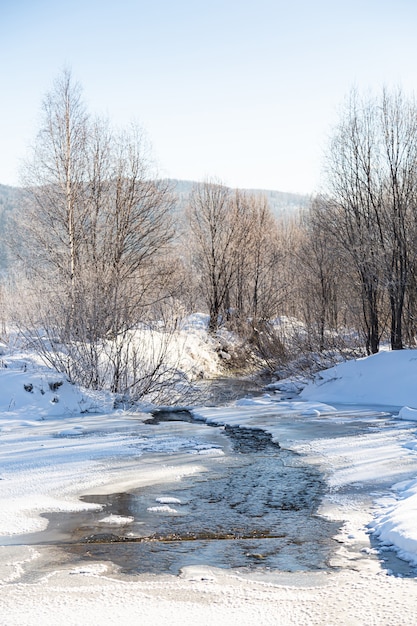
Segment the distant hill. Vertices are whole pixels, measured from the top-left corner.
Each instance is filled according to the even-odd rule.
[[[12,211],[18,204],[21,193],[21,189],[17,187],[6,186],[0,184],[0,215]]]
[[[307,207],[311,196],[299,194],[282,192],[273,190],[245,189],[244,191],[265,196],[269,203],[272,212],[278,217],[291,215]],[[186,181],[182,180],[170,179],[175,193],[178,199],[178,210],[185,208],[190,194],[193,187],[196,183],[192,181]]]
[[[16,187],[0,185],[0,271],[7,267],[8,253],[5,243],[7,235],[7,226],[11,219],[14,210],[19,206],[22,190]]]

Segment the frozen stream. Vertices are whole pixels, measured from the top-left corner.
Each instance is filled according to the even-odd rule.
[[[25,543],[60,545],[72,562],[110,561],[124,574],[167,573],[178,574],[184,567],[199,565],[263,572],[284,571],[289,572],[340,569],[340,563],[334,557],[340,542],[336,539],[343,522],[342,518],[323,515],[323,503],[334,491],[324,477],[322,467],[304,455],[311,446],[329,440],[351,448],[352,443],[392,428],[391,414],[366,410],[333,412],[330,418],[304,415],[299,411],[287,415],[279,403],[280,411],[240,407],[206,409],[196,418],[187,412],[162,413],[154,418],[140,422],[141,452],[138,471],[148,470],[149,476],[168,469],[169,480],[149,480],[144,486],[119,492],[84,496],[83,501],[100,505],[99,509],[45,515],[49,521],[48,530],[25,537]],[[374,496],[388,493],[392,480],[392,470],[387,476],[384,472],[368,481],[348,481],[337,489],[338,498],[350,506],[369,507]],[[414,570],[386,550],[384,557],[389,569],[402,575],[414,575]],[[414,464],[397,469],[403,477],[416,469]],[[248,426],[237,426],[234,422],[246,421]],[[274,438],[264,428],[273,429]]]
[[[197,424],[172,422],[149,425],[153,437],[164,436],[169,432],[177,437],[183,435],[188,441],[204,427],[208,438],[222,448],[206,448],[206,470],[174,483],[153,485],[129,493],[87,497],[88,501],[102,504],[109,516],[134,519],[125,529],[100,528],[99,520],[104,514],[89,514],[70,535],[78,542],[69,548],[74,554],[102,559],[112,559],[125,573],[164,572],[178,573],[185,565],[205,564],[218,567],[250,568],[258,567],[288,571],[325,569],[334,544],[333,537],[339,525],[322,518],[317,514],[325,486],[319,472],[313,467],[303,464],[300,456],[282,449],[263,430],[211,428]],[[184,462],[183,458],[169,459],[150,455],[149,462]]]

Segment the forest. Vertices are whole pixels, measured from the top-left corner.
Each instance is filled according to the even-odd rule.
[[[274,211],[267,193],[230,188],[217,179],[194,183],[191,190],[176,196],[174,181],[159,178],[145,132],[133,125],[124,130],[114,130],[109,120],[96,118],[86,109],[82,87],[64,70],[44,99],[42,123],[25,167],[20,189],[3,188],[0,206],[2,277],[0,307],[3,336],[11,324],[24,342],[71,381],[92,389],[105,389],[135,400],[177,379],[178,374],[167,359],[170,343],[185,316],[198,310],[207,314],[209,335],[219,338],[219,354],[228,373],[270,372],[279,378],[299,372],[310,374],[323,367],[351,357],[375,354],[383,344],[394,350],[415,346],[417,303],[417,106],[398,89],[364,96],[352,89],[344,104],[324,156],[323,190],[307,199],[300,195],[298,207],[288,196],[288,210]],[[234,340],[226,344],[225,329]]]

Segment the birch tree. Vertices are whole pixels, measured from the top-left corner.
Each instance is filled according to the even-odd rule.
[[[170,245],[173,235],[172,212],[173,200],[168,183],[158,180],[153,173],[144,136],[134,127],[122,132],[114,132],[107,121],[91,119],[82,100],[80,86],[74,82],[69,72],[64,71],[43,103],[43,122],[33,150],[33,154],[26,167],[26,203],[19,234],[25,243],[23,254],[27,270],[42,300],[41,306],[32,309],[32,319],[42,310],[44,317],[39,323],[50,336],[49,349],[58,342],[60,349],[49,353],[56,366],[66,371],[71,378],[92,386],[102,385],[105,378],[113,391],[122,391],[122,380],[130,380],[129,386],[134,388],[134,380],[125,371],[135,359],[135,371],[139,373],[137,345],[133,359],[131,331],[140,324],[152,322],[156,306],[171,296],[173,265],[169,263]],[[104,352],[107,360],[105,377],[102,373]],[[61,355],[63,345],[67,356]]]

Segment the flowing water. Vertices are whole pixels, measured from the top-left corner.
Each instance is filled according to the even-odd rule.
[[[325,569],[334,544],[333,537],[339,526],[318,516],[317,510],[324,492],[324,484],[320,475],[314,468],[303,465],[297,455],[281,448],[262,430],[225,428],[224,435],[234,444],[232,449],[222,460],[214,460],[211,471],[184,479],[179,483],[151,486],[129,493],[90,497],[88,501],[104,505],[106,514],[134,518],[127,532],[116,533],[110,529],[97,531],[99,513],[89,514],[89,519],[72,532],[73,544],[67,547],[71,552],[83,558],[111,559],[125,573],[166,572],[177,573],[184,565],[203,564],[219,567],[250,568],[258,567],[288,571]]]

